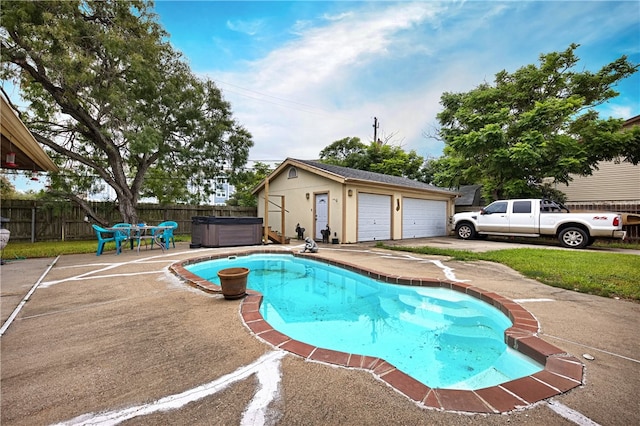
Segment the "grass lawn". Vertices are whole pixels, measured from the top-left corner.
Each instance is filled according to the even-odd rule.
[[[28,242],[14,242],[10,241],[3,251],[2,259],[6,261],[29,258],[50,257],[55,257],[59,255],[66,254],[96,253],[97,247],[97,239],[82,241],[60,241],[38,242],[34,243]],[[109,242],[105,244],[103,252],[115,251],[115,242]],[[177,235],[175,237],[176,242],[181,241],[190,241],[190,235],[185,235],[181,236]]]
[[[618,297],[640,302],[640,256],[631,254],[617,253],[604,253],[576,250],[556,250],[528,248],[509,249],[480,253],[458,250],[441,249],[429,247],[380,246],[391,250],[406,251],[425,254],[448,256],[456,260],[469,261],[483,260],[501,263],[531,278],[551,286],[607,297]]]

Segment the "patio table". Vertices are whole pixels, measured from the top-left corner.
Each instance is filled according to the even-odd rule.
[[[136,225],[130,225],[132,226],[127,228],[119,227],[115,227],[105,228],[111,231],[123,232],[128,231],[130,232],[130,236],[132,243],[137,239],[137,251],[139,254],[141,241],[148,239],[151,241],[151,248],[153,249],[154,244],[158,245],[164,253],[165,245],[162,241],[163,233],[159,232],[151,233],[152,230],[160,231],[173,228],[170,226]]]

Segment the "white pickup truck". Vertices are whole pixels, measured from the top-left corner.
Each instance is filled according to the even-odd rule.
[[[491,235],[528,237],[551,236],[557,237],[562,246],[569,248],[583,248],[591,244],[597,239],[624,239],[626,232],[622,230],[622,217],[619,213],[605,212],[571,213],[562,205],[546,199],[516,199],[496,201],[477,212],[465,212],[455,214],[452,219],[457,238],[466,239]]]

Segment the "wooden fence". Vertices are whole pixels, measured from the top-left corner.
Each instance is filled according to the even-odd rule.
[[[1,200],[0,215],[11,221],[3,225],[11,231],[11,241],[50,241],[79,240],[96,238],[90,222],[85,222],[85,213],[77,206],[62,202],[57,203],[28,200]],[[149,224],[156,224],[169,219],[178,223],[177,235],[191,235],[192,216],[254,217],[257,215],[257,209],[253,207],[213,206],[191,206],[179,205],[163,206],[152,204],[140,204],[137,209],[139,220]],[[623,213],[640,214],[640,203],[591,203],[587,204],[565,203],[571,211],[611,211]],[[121,222],[121,216],[113,202],[92,202],[92,207],[100,217],[104,217],[111,223]],[[629,225],[622,228],[627,231],[627,239],[631,241],[640,241],[640,225]],[[462,208],[457,208],[456,211],[478,211],[482,206],[466,206]]]
[[[64,202],[48,202],[29,200],[1,200],[0,215],[11,220],[3,226],[11,231],[11,241],[49,241],[82,240],[95,238],[95,233],[91,226],[92,221],[85,221],[85,212],[75,205]],[[139,221],[152,225],[169,220],[179,223],[176,235],[186,234],[190,236],[191,230],[192,216],[226,216],[255,217],[258,210],[254,207],[214,206],[191,206],[179,205],[163,206],[152,204],[139,204],[137,209]],[[111,224],[121,222],[122,218],[114,202],[91,202],[92,207],[98,216],[105,218]]]

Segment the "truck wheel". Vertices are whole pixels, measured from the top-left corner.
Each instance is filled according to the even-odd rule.
[[[456,234],[458,238],[463,239],[473,239],[476,235],[475,229],[474,229],[473,225],[467,222],[463,222],[456,225]]]
[[[558,235],[558,239],[562,246],[568,248],[583,248],[587,246],[589,241],[589,235],[583,229],[575,227],[570,227],[562,230]]]

